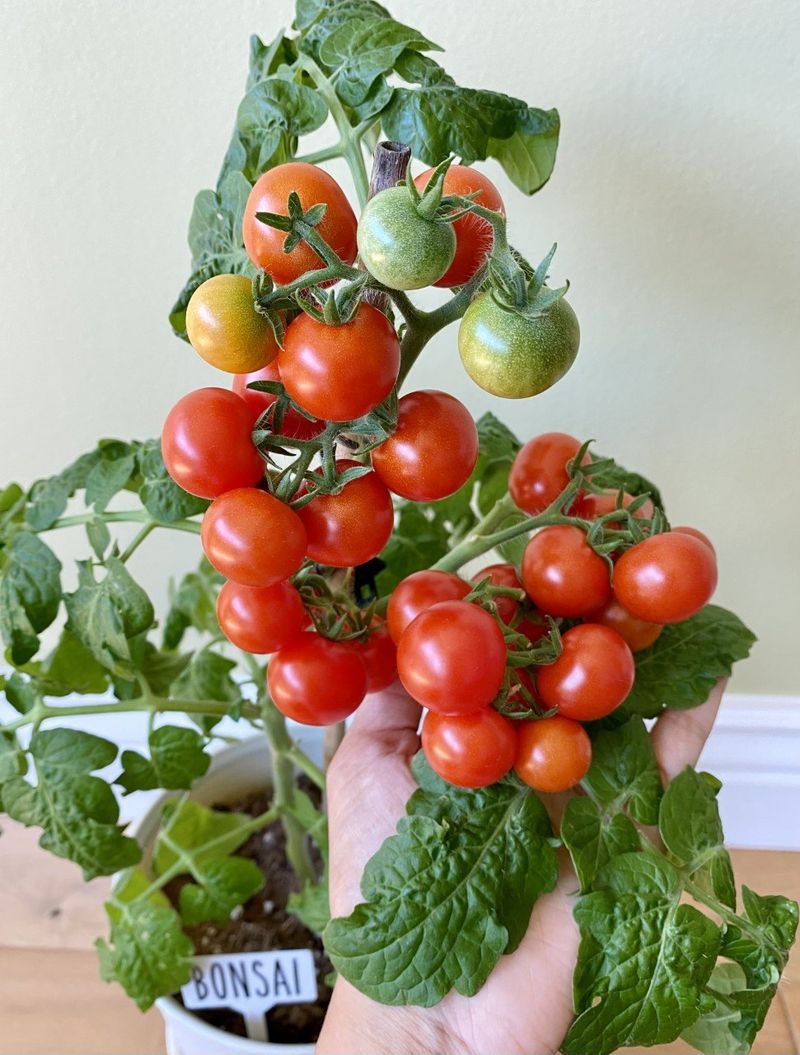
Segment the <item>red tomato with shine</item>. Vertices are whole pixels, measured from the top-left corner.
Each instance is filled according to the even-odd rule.
[[[616,510],[619,506],[619,491],[613,490],[608,490],[601,493],[589,493],[583,496],[577,514],[582,518],[592,520]],[[643,504],[632,513],[634,517],[640,519],[651,519],[655,508],[651,499],[647,498]],[[636,498],[632,495],[623,491],[622,508],[627,508]],[[605,522],[610,526],[617,524],[617,519]]]
[[[553,502],[569,483],[566,465],[576,457],[581,445],[580,441],[570,435],[558,432],[549,432],[536,437],[524,444],[515,457],[509,476],[509,491],[514,502],[521,510],[531,515],[539,514]],[[590,460],[587,453],[584,463]]]
[[[537,668],[536,686],[540,697],[547,708],[557,708],[561,716],[581,721],[593,721],[606,716],[622,704],[633,686],[635,671],[633,656],[629,647],[616,631],[601,625],[585,623],[564,632],[562,639],[562,653],[553,663]]]
[[[319,495],[298,509],[297,513],[305,528],[307,537],[307,555],[317,563],[335,567],[353,567],[371,560],[384,548],[391,534],[394,523],[393,505],[388,490],[375,473],[371,471],[345,484],[339,494]],[[348,460],[340,460],[335,463],[339,473],[361,464]]]
[[[459,787],[476,788],[493,784],[507,774],[513,765],[516,748],[516,734],[513,723],[490,707],[468,714],[453,716],[430,712],[425,716],[421,733],[422,749],[431,768],[443,779]]]
[[[705,544],[711,549],[712,553],[716,556],[715,548],[708,536],[698,529],[690,526],[680,526],[672,528],[672,531],[689,535],[697,539]]]
[[[223,585],[217,598],[216,611],[220,626],[228,640],[241,649],[252,654],[270,654],[278,651],[291,641],[303,628],[306,618],[306,614],[299,592],[292,584],[284,581],[265,587],[251,587],[228,581]]]
[[[275,402],[277,397],[271,393],[247,388],[249,383],[259,381],[281,381],[277,363],[273,362],[261,369],[253,372],[234,375],[232,390],[246,402],[251,411],[253,423]],[[310,420],[290,407],[285,414],[281,425],[280,434],[289,437],[299,439],[313,439],[324,429],[324,424],[316,420]]]
[[[201,542],[206,556],[214,568],[228,579],[246,586],[270,586],[294,574],[303,562],[306,550],[306,538],[304,526],[295,512],[270,494],[254,488],[240,488],[227,492],[214,500],[204,515],[201,530]]]
[[[330,421],[348,421],[366,415],[388,396],[397,379],[400,365],[400,346],[396,332],[384,314],[368,304],[361,303],[351,321],[336,326],[317,321],[303,312],[286,329],[284,344],[277,361],[283,383],[288,394],[296,403],[315,417]]]
[[[389,687],[397,677],[397,650],[385,624],[379,624],[376,628],[372,629],[366,639],[351,643],[366,665],[368,680],[368,693],[375,693]]]
[[[465,484],[475,467],[478,456],[478,433],[472,416],[460,401],[445,392],[425,390],[410,393],[399,400],[397,428],[393,434],[372,452],[372,466],[389,489],[399,496],[415,501],[435,501],[449,496]]]
[[[411,696],[428,709],[443,714],[465,714],[489,705],[502,687],[506,663],[506,648],[502,632],[490,614],[474,604],[457,600],[441,602],[421,613],[404,631],[399,643],[397,661],[400,680]]]
[[[390,635],[395,643],[399,643],[402,634],[408,625],[422,612],[428,609],[438,602],[463,599],[470,591],[470,585],[454,574],[436,570],[421,570],[408,576],[397,585],[389,599],[387,610],[387,623]]]
[[[613,595],[604,607],[593,613],[587,618],[588,622],[602,625],[616,631],[624,640],[632,652],[638,652],[652,645],[660,635],[663,629],[661,625],[640,620],[626,611]]]
[[[587,542],[585,533],[579,528],[569,525],[557,525],[544,528],[529,541],[524,552],[522,564],[522,578],[528,596],[541,611],[553,616],[581,617],[603,606],[612,594],[608,567],[604,559],[594,552]]]
[[[344,643],[327,639],[314,632],[302,632],[270,660],[267,673],[267,684],[274,704],[285,716],[307,725],[319,726],[332,724],[343,720],[355,711],[366,695],[368,684],[366,667],[361,657]]]
[[[508,563],[498,563],[487,567],[475,574],[472,580],[476,585],[488,578],[490,585],[495,586],[521,590],[522,584],[513,565]],[[510,624],[518,609],[521,602],[510,596],[498,595],[492,598],[497,608],[498,614],[505,624]]]
[[[183,489],[196,496],[212,499],[231,489],[255,485],[263,478],[264,463],[252,441],[252,418],[246,403],[235,394],[225,389],[210,387],[191,392],[178,401],[169,413],[162,429],[161,446],[163,459],[169,475]]]
[[[669,532],[653,536],[633,546],[621,555],[616,564],[614,574],[614,589],[618,599],[625,609],[638,618],[657,623],[678,623],[697,613],[711,599],[717,583],[717,565],[714,553],[706,543],[686,533]]]
[[[563,792],[579,783],[589,770],[592,756],[591,742],[585,730],[579,722],[556,715],[543,719],[519,723],[517,747],[514,768],[520,778],[534,790],[547,793]]]
[[[243,240],[248,255],[255,266],[269,273],[276,284],[284,285],[293,281],[308,271],[324,267],[323,261],[307,243],[301,242],[288,254],[283,251],[286,233],[257,220],[255,214],[262,211],[288,216],[288,197],[296,191],[305,212],[315,204],[325,204],[327,208],[323,218],[316,228],[321,236],[347,264],[353,264],[357,251],[356,239],[357,219],[341,187],[326,171],[311,164],[302,162],[289,162],[270,169],[259,177],[249,195],[243,215]]]

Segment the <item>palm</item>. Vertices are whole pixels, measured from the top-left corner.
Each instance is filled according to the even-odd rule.
[[[339,982],[319,1051],[345,1049],[351,1052],[375,1050],[366,1037],[342,1036],[343,1022],[359,1021],[367,1032],[371,1021],[379,1022],[380,1051],[422,1052],[435,1049],[457,1052],[556,1052],[572,1018],[571,981],[578,945],[578,933],[571,915],[577,883],[565,854],[561,856],[559,881],[554,891],[538,900],[526,935],[514,954],[502,958],[477,996],[468,999],[453,992],[432,1009],[381,1009],[343,982]],[[364,866],[386,837],[392,834],[416,785],[410,771],[410,761],[420,746],[416,733],[420,711],[399,685],[366,700],[339,750],[329,773],[329,808],[331,832],[331,905],[334,915],[347,914],[360,899],[359,885]],[[653,736],[657,759],[667,779],[697,759],[712,725],[723,688],[720,683],[704,706],[692,712],[669,712],[656,723]],[[566,796],[546,796],[548,810],[557,818]]]

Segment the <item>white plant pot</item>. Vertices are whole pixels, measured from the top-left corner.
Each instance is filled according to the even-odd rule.
[[[163,997],[155,1002],[165,1021],[168,1055],[313,1055],[314,1044],[275,1044],[250,1040],[213,1027],[187,1010],[174,997]],[[214,757],[206,775],[192,787],[191,797],[204,805],[228,803],[269,787],[271,775],[271,759],[266,740],[263,736],[256,736],[224,749]],[[145,862],[149,856],[157,832],[164,803],[172,795],[166,794],[157,800],[133,827],[131,833],[136,836],[145,851]],[[323,730],[299,726],[291,729],[293,737],[307,754],[319,765],[322,761]]]

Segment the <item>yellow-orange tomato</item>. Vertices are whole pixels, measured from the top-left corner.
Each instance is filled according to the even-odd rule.
[[[213,276],[196,289],[189,302],[186,314],[187,335],[192,346],[204,360],[214,367],[229,373],[246,373],[262,369],[277,356],[279,349],[268,320],[256,312],[253,302],[251,279],[243,275],[224,274]]]

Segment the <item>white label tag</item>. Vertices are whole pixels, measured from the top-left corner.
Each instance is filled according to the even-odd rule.
[[[310,949],[195,956],[191,980],[180,989],[184,1004],[190,1010],[228,1006],[248,1017],[258,1013],[263,1014],[278,1004],[314,1002],[318,996],[316,973],[313,954]]]

